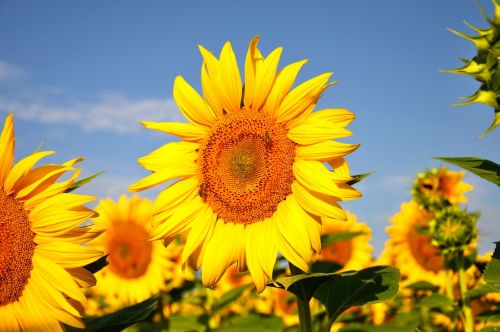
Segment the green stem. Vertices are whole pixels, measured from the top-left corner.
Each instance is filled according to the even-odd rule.
[[[454,285],[453,274],[453,270],[451,269],[447,269],[445,270],[446,280],[446,294],[448,298],[453,302],[451,303],[455,303],[454,293],[453,289]],[[455,330],[455,320],[454,318],[451,322],[450,330],[453,331]]]
[[[465,273],[464,268],[464,260],[463,253],[460,253],[457,258],[458,273],[459,279],[459,283],[461,295],[462,302],[463,322],[465,332],[474,332],[474,321],[472,311],[470,305],[470,300],[466,297],[467,289]]]
[[[429,308],[427,307],[421,307],[420,312],[421,317],[422,321],[422,330],[425,332],[432,332],[431,321],[430,322],[429,312]]]
[[[298,308],[300,328],[300,332],[312,332],[312,324],[311,313],[309,303],[309,299],[306,298],[306,294],[305,290],[302,285],[300,287],[301,293],[300,295],[296,295]],[[296,275],[305,273],[297,267],[290,263],[289,262],[290,270],[292,275]]]

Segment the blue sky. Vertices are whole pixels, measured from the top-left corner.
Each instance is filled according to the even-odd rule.
[[[162,121],[182,119],[171,97],[174,77],[180,74],[198,90],[201,59],[196,45],[201,44],[217,53],[225,41],[230,40],[241,65],[245,55],[247,44],[254,35],[261,35],[260,49],[266,54],[279,45],[284,47],[280,66],[306,58],[310,60],[298,76],[298,83],[326,71],[334,71],[333,79],[341,82],[326,91],[319,103],[319,107],[344,107],[354,112],[358,119],[349,127],[355,134],[344,141],[363,145],[348,158],[353,173],[376,172],[358,186],[365,197],[343,205],[373,228],[373,245],[378,254],[382,249],[389,217],[399,210],[400,204],[410,198],[409,191],[413,176],[427,168],[441,166],[432,156],[481,156],[500,163],[500,129],[480,140],[475,138],[492,122],[492,110],[485,106],[450,107],[462,97],[471,94],[479,85],[470,78],[442,73],[438,70],[460,66],[459,57],[472,57],[475,50],[471,44],[447,31],[448,27],[467,32],[462,20],[481,26],[486,24],[473,0],[380,1],[253,1],[143,1],[22,1],[0,0],[0,114],[2,121],[8,111],[14,111],[17,139],[16,158],[28,155],[43,140],[44,148],[59,151],[49,161],[58,162],[82,155],[87,159],[82,165],[84,176],[104,169],[108,171],[82,191],[102,197],[117,197],[126,191],[127,186],[147,174],[134,160],[173,138],[141,129],[138,120]],[[464,178],[476,188],[469,196],[468,210],[482,210],[479,226],[482,236],[481,251],[493,249],[492,241],[500,240],[500,195],[497,187],[470,174]],[[151,190],[140,194],[154,198],[159,190]],[[491,13],[491,2],[480,1],[487,11]]]

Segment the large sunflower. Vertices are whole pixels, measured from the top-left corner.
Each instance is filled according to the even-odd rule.
[[[93,219],[96,226],[107,230],[92,241],[91,245],[108,254],[108,265],[96,273],[97,284],[93,291],[95,296],[102,296],[111,310],[124,306],[140,302],[150,297],[159,291],[171,288],[170,281],[174,282],[176,287],[180,283],[173,280],[182,278],[182,274],[177,272],[177,259],[180,254],[180,248],[177,249],[176,243],[171,243],[167,249],[159,241],[147,241],[151,234],[152,201],[134,196],[128,199],[123,194],[116,203],[111,199],[102,199],[96,209],[100,216]]]
[[[161,192],[154,204],[153,223],[156,227],[152,239],[169,239],[180,233],[189,231],[183,254],[183,261],[189,260],[196,269],[202,267],[202,280],[205,285],[214,286],[227,268],[235,263],[240,271],[248,268],[258,290],[262,291],[272,274],[278,252],[300,269],[307,271],[313,251],[320,251],[321,218],[345,219],[345,214],[336,202],[360,197],[360,193],[347,184],[351,179],[347,165],[342,157],[356,149],[358,145],[341,143],[333,140],[351,135],[345,127],[354,119],[354,115],[345,109],[328,109],[312,112],[323,91],[333,83],[327,83],[332,73],[325,73],[303,83],[292,89],[296,76],[305,61],[293,63],[276,72],[282,48],[277,48],[264,58],[258,49],[256,36],[250,43],[244,67],[245,78],[244,89],[233,50],[229,41],[223,46],[219,59],[200,45],[200,50],[204,60],[201,70],[202,98],[180,75],[175,79],[173,93],[174,99],[189,123],[165,123],[143,122],[143,126],[180,137],[182,141],[167,144],[138,160],[141,165],[154,173],[129,187],[131,191],[139,191],[175,179],[180,179]],[[324,163],[328,163],[335,169],[331,170]]]
[[[434,214],[425,210],[412,200],[401,205],[401,211],[394,215],[391,220],[392,224],[386,229],[390,237],[385,246],[385,251],[390,252],[381,254],[387,261],[391,261],[399,268],[407,283],[415,282],[421,280],[425,280],[441,286],[445,277],[444,264],[444,260],[439,251],[431,242],[431,237],[424,232],[430,221],[434,218]]]
[[[62,165],[52,164],[34,167],[37,162],[44,157],[54,153],[53,151],[36,152],[14,164],[14,148],[15,142],[13,118],[11,113],[6,119],[0,138],[0,331],[34,330],[39,331],[63,331],[62,323],[72,326],[83,328],[84,326],[76,307],[78,302],[85,303],[85,296],[80,288],[95,285],[95,277],[83,267],[99,258],[103,254],[99,251],[82,245],[97,234],[88,227],[79,226],[95,213],[81,205],[96,199],[94,197],[65,192],[73,183],[81,171],[72,167],[83,158],[72,159]],[[68,171],[74,171],[68,180],[56,182],[59,177]]]
[[[326,236],[344,233],[351,233],[355,234],[359,233],[357,236],[334,242],[323,246],[320,253],[318,260],[336,263],[342,267],[341,271],[353,270],[357,270],[365,268],[369,266],[373,263],[373,258],[371,254],[373,250],[369,243],[371,236],[371,229],[367,224],[357,221],[356,216],[347,212],[347,222],[338,222],[334,220],[325,220],[321,233]]]

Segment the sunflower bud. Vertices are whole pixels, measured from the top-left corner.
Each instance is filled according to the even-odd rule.
[[[432,239],[432,244],[439,248],[444,253],[455,252],[461,250],[465,250],[471,243],[477,239],[477,231],[476,222],[479,216],[479,213],[472,213],[456,208],[449,208],[437,213],[434,220],[431,221],[429,225],[429,229]]]

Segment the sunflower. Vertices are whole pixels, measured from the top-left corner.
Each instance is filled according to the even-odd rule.
[[[346,233],[360,233],[356,236],[348,239],[333,242],[322,247],[318,260],[336,263],[343,267],[340,271],[357,270],[368,267],[372,264],[372,254],[373,249],[369,244],[371,236],[371,229],[367,224],[357,221],[356,216],[350,213],[346,213],[347,217],[347,221],[343,222],[338,222],[334,220],[326,220],[323,222],[322,235],[332,235]]]
[[[91,196],[86,196],[67,192],[81,171],[72,167],[84,158],[76,158],[61,165],[53,164],[33,167],[39,160],[54,153],[53,151],[42,151],[34,153],[14,164],[14,147],[15,143],[13,115],[8,114],[0,138],[0,309],[0,331],[25,330],[48,331],[63,331],[62,323],[79,328],[85,327],[77,309],[78,303],[85,303],[85,297],[81,287],[88,287],[95,284],[95,277],[83,267],[102,256],[102,252],[82,245],[95,236],[95,232],[90,226],[80,227],[88,218],[94,216],[95,212],[81,205],[96,199]],[[74,172],[66,181],[56,182],[61,175],[70,171]]]
[[[394,265],[398,267],[408,283],[424,280],[441,286],[445,277],[444,264],[444,260],[437,248],[432,245],[430,236],[424,233],[425,228],[428,227],[429,222],[434,218],[434,214],[425,210],[412,200],[401,205],[401,211],[394,215],[391,220],[392,224],[387,229],[390,238],[386,244],[384,252],[389,250],[390,254],[382,253],[382,256],[388,261],[393,261]]]
[[[96,274],[97,284],[93,291],[93,296],[102,297],[111,310],[143,301],[161,290],[166,290],[179,285],[179,278],[183,279],[183,274],[177,272],[177,259],[180,255],[180,248],[174,241],[166,249],[159,241],[147,241],[151,234],[152,201],[134,196],[129,199],[123,194],[116,203],[111,199],[102,199],[96,209],[100,216],[93,219],[96,226],[107,230],[92,241],[90,245],[109,254],[107,260],[109,264]]]
[[[467,199],[464,195],[464,193],[472,190],[473,186],[461,181],[465,173],[451,171],[442,166],[439,170],[435,168],[424,173],[420,173],[415,181],[413,189],[413,193],[419,203],[420,204],[429,209],[438,208],[448,205],[457,205],[460,203],[466,203]]]
[[[173,91],[174,99],[189,123],[156,122],[141,122],[145,127],[181,137],[182,141],[169,143],[138,160],[141,165],[153,173],[129,187],[130,191],[139,191],[175,179],[179,179],[159,194],[153,206],[153,223],[155,227],[152,239],[163,239],[167,242],[180,233],[189,232],[182,256],[183,262],[187,261],[198,270],[202,266],[202,283],[210,287],[215,285],[229,266],[236,264],[239,271],[248,268],[258,290],[262,291],[271,277],[277,254],[281,253],[289,262],[307,272],[314,251],[320,252],[320,240],[321,218],[345,219],[345,214],[337,201],[359,198],[360,193],[348,185],[352,178],[343,157],[356,149],[359,145],[342,143],[333,140],[351,135],[345,127],[354,119],[354,115],[345,109],[326,109],[312,112],[323,91],[334,83],[328,83],[331,73],[319,75],[291,89],[297,74],[306,61],[293,63],[276,72],[282,48],[277,48],[265,58],[257,48],[258,36],[250,42],[244,67],[245,79],[244,88],[231,44],[227,42],[223,47],[219,59],[200,45],[200,50],[204,60],[201,70],[202,98],[180,75],[175,79]]]

